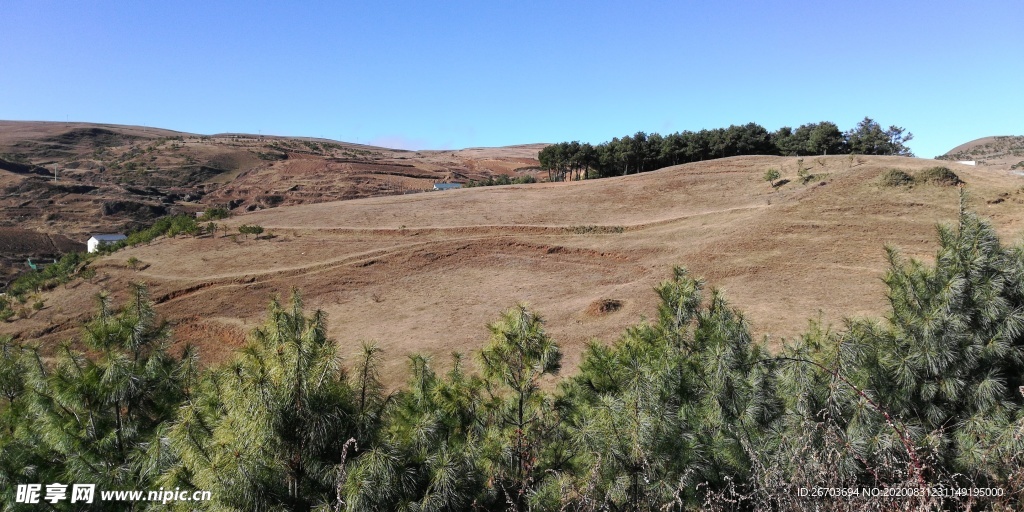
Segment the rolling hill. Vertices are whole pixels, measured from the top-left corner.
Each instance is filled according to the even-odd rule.
[[[566,371],[573,371],[587,342],[613,340],[627,326],[655,314],[653,286],[670,276],[672,266],[682,264],[720,290],[746,315],[755,333],[773,343],[799,334],[813,317],[837,323],[845,316],[880,316],[886,307],[882,278],[886,265],[884,245],[894,245],[910,256],[927,258],[936,246],[935,224],[956,219],[959,188],[938,182],[886,187],[879,177],[893,167],[914,174],[944,164],[965,180],[972,208],[991,220],[1005,239],[1017,241],[1024,226],[1024,178],[1011,173],[924,159],[838,156],[811,158],[753,156],[694,163],[643,174],[583,182],[516,185],[290,205],[239,214],[223,222],[234,233],[241,224],[262,225],[271,236],[259,239],[221,232],[214,237],[159,239],[97,260],[95,279],[70,283],[41,295],[46,307],[27,318],[0,325],[0,332],[41,341],[46,347],[74,337],[101,289],[123,298],[128,282],[147,282],[161,314],[172,323],[178,344],[196,343],[208,361],[223,360],[261,320],[270,297],[300,290],[308,307],[320,308],[329,314],[330,333],[350,355],[363,340],[374,340],[384,348],[387,360],[384,372],[392,384],[404,375],[407,354],[428,353],[442,365],[452,351],[469,353],[486,343],[486,324],[515,302],[525,301],[547,318],[549,331],[566,352]],[[773,188],[761,178],[769,167],[781,170],[782,184]],[[798,164],[810,178],[798,179]],[[137,271],[125,264],[136,257]]]
[[[957,146],[940,157],[944,160],[963,161],[974,161],[980,166],[996,169],[1006,169],[1024,171],[1024,136],[995,136],[982,138]]]
[[[162,215],[200,211],[211,206],[224,206],[241,212],[273,207],[384,195],[397,195],[427,190],[437,181],[465,182],[497,175],[520,176],[538,173],[536,155],[543,144],[497,148],[479,148],[451,151],[404,151],[312,138],[233,134],[199,135],[145,127],[79,123],[0,121],[0,247],[23,247],[26,239],[57,237],[83,242],[89,233],[127,231],[143,225]],[[20,251],[0,253],[0,284],[8,281],[24,265],[26,258],[58,257],[62,251],[52,244],[35,244]]]

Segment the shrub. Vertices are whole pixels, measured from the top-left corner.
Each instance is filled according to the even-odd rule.
[[[250,234],[254,234],[258,240],[260,233],[261,235],[264,231],[263,227],[258,225],[248,225],[242,224],[238,229],[240,233],[246,235]]]
[[[126,239],[115,243],[102,245],[99,249],[99,254],[110,254],[125,247],[134,246],[144,243],[148,243],[161,236],[173,237],[182,233],[194,236],[200,233],[200,228],[194,216],[183,214],[159,218],[151,227],[128,234]]]
[[[269,152],[256,152],[256,156],[262,160],[273,161],[286,160],[288,157],[287,153],[281,152],[267,151]]]
[[[204,212],[197,220],[201,222],[211,221],[224,219],[229,217],[230,213],[227,208],[219,207],[214,207],[212,208],[207,208]]]
[[[626,229],[622,226],[610,226],[588,225],[580,225],[578,226],[571,226],[566,228],[567,231],[573,234],[614,234],[623,233]]]
[[[9,296],[13,297],[24,305],[30,292],[48,290],[71,280],[74,276],[91,257],[88,253],[66,253],[60,260],[37,271],[32,271],[22,275],[7,287],[6,291]]]
[[[914,177],[915,181],[923,183],[929,183],[939,185],[958,185],[964,182],[955,173],[948,168],[944,167],[933,167],[919,172]]]
[[[493,186],[516,184],[523,184],[536,183],[535,177],[531,175],[526,175],[514,178],[511,178],[506,175],[500,175],[496,176],[490,176],[485,180],[478,181],[470,180],[464,185],[468,188],[474,187]]]
[[[78,272],[79,277],[87,281],[91,281],[96,275],[96,270],[91,267],[85,267]]]
[[[782,176],[777,169],[771,168],[766,171],[763,176],[764,181],[767,181],[773,187],[775,187],[775,182]]]
[[[802,184],[806,185],[814,176],[808,172],[808,169],[799,168],[797,173],[800,180]]]
[[[914,178],[910,175],[902,170],[893,168],[885,171],[879,178],[879,182],[882,186],[891,187],[895,187],[909,185],[914,182]]]
[[[160,236],[168,235],[174,222],[173,217],[164,217],[159,219],[150,227],[128,234],[127,239],[114,243],[100,246],[98,252],[102,254],[110,254],[125,247],[134,246],[144,243],[148,243]]]

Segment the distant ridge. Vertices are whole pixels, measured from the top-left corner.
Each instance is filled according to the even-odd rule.
[[[979,165],[1010,170],[1024,170],[1024,136],[992,136],[977,139],[960,145],[937,158],[942,160],[963,161],[975,161]]]
[[[0,120],[0,214],[0,225],[62,234],[82,234],[94,231],[125,231],[150,220],[151,214],[188,213],[215,206],[244,211],[299,204],[428,191],[439,181],[467,184],[500,176],[519,178],[539,173],[537,155],[545,144],[523,144],[507,147],[412,151],[312,137],[294,137],[233,132],[205,135],[148,127],[97,123]]]

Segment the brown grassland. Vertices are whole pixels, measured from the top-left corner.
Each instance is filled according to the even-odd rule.
[[[592,340],[611,342],[627,326],[655,313],[654,285],[670,276],[672,265],[683,265],[723,292],[747,317],[755,334],[775,345],[800,333],[813,317],[837,324],[846,316],[880,316],[887,306],[881,279],[886,267],[884,245],[899,247],[905,255],[927,259],[937,246],[934,225],[955,220],[958,206],[958,187],[921,183],[896,187],[881,186],[878,176],[892,167],[912,173],[944,164],[965,180],[971,208],[991,220],[1005,241],[1017,243],[1024,228],[1024,178],[1004,170],[982,169],[931,160],[896,157],[739,157],[678,166],[643,174],[592,181],[503,186],[286,206],[238,215],[224,221],[215,236],[165,238],[98,259],[95,279],[75,281],[42,294],[46,307],[27,318],[0,324],[0,331],[52,346],[76,336],[78,327],[91,314],[95,295],[104,289],[122,298],[129,282],[147,282],[160,314],[172,324],[177,344],[196,343],[207,362],[222,361],[262,319],[270,296],[301,290],[307,305],[328,313],[330,334],[352,355],[362,339],[376,341],[386,352],[385,378],[392,385],[404,379],[407,354],[425,353],[442,365],[450,353],[480,350],[487,337],[485,325],[510,305],[522,300],[546,317],[548,331],[565,352],[565,372],[574,372],[584,346]],[[240,224],[261,225],[267,232],[259,239],[236,234]],[[773,188],[761,178],[769,167],[779,169],[784,183]],[[798,163],[812,176],[805,184],[798,177]]]
[[[200,135],[146,127],[85,123],[0,121],[0,289],[27,269],[26,259],[51,261],[69,250],[82,250],[91,233],[129,232],[146,226],[161,216],[202,211],[211,207],[229,207],[240,212],[291,205],[428,191],[436,181],[467,182],[501,175],[517,178],[540,175],[536,154],[545,144],[438,151],[406,151],[314,138],[243,134]]]

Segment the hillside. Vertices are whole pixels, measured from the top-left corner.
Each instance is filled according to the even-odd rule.
[[[427,190],[437,181],[465,182],[497,175],[517,176],[536,173],[536,153],[543,145],[467,149],[454,151],[404,151],[320,139],[236,134],[199,135],[145,127],[79,123],[0,121],[0,228],[29,229],[28,237],[65,236],[82,243],[91,232],[127,231],[167,214],[201,211],[209,206],[224,206],[241,212],[273,207],[385,195],[397,195]],[[42,254],[31,252],[3,253],[0,262],[0,284],[19,267],[11,265]],[[20,238],[8,240],[11,232],[0,230],[0,247],[22,245]],[[54,258],[61,253],[52,251],[41,255]]]
[[[936,248],[935,224],[956,219],[958,188],[939,184],[886,187],[878,179],[890,167],[914,173],[943,163],[966,181],[972,207],[991,220],[1006,239],[1015,241],[1024,228],[1024,177],[922,158],[833,156],[820,158],[740,157],[684,165],[643,174],[592,181],[492,187],[289,206],[241,214],[223,222],[233,230],[243,224],[261,224],[273,237],[259,240],[221,232],[215,237],[162,239],[100,259],[92,282],[77,281],[42,295],[47,307],[28,318],[1,325],[0,331],[38,340],[49,346],[74,336],[79,323],[89,315],[96,292],[107,290],[120,298],[130,281],[148,282],[159,311],[172,323],[179,343],[196,343],[211,361],[221,359],[243,342],[246,332],[261,320],[270,296],[300,289],[308,304],[329,314],[330,333],[350,355],[361,340],[375,340],[387,351],[386,376],[402,376],[408,353],[423,352],[444,361],[452,351],[471,352],[485,343],[487,322],[516,301],[525,301],[547,317],[549,330],[566,352],[566,371],[573,371],[586,342],[613,340],[625,326],[654,314],[654,285],[670,276],[672,265],[684,265],[719,289],[746,314],[756,334],[774,341],[797,335],[813,317],[836,323],[845,315],[879,315],[886,307],[881,279],[886,266],[884,245],[897,246],[910,256],[927,257]],[[780,169],[784,184],[772,189],[761,177],[769,167]],[[796,177],[798,163],[812,176],[805,185]],[[138,271],[127,268],[129,257],[139,260]]]
[[[996,136],[982,138],[957,146],[940,157],[944,160],[963,161],[976,161],[979,166],[997,169],[1006,169],[1024,171],[1024,136]]]

